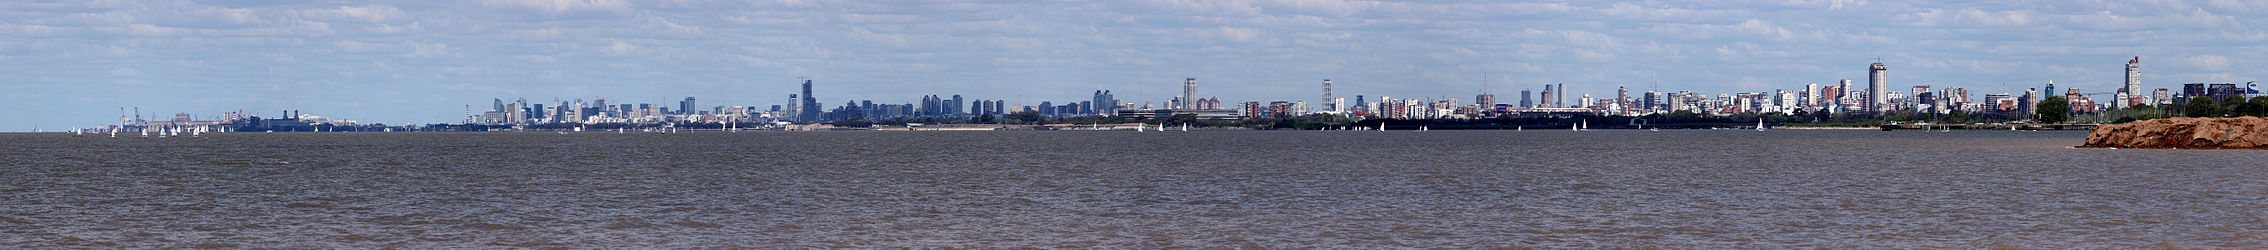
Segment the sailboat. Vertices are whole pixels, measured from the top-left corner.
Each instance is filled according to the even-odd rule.
[[[75,127],[71,130],[74,131],[74,136],[82,136],[84,135],[84,131]]]
[[[1137,132],[1144,132],[1144,131],[1146,128],[1146,124],[1139,124],[1138,122],[1137,127]]]
[[[139,132],[141,137],[148,137],[149,133],[148,128],[145,127],[141,129],[138,129]]]
[[[1184,123],[1180,131],[1184,132],[1188,131],[1188,124],[1186,123]]]
[[[1429,126],[1425,125],[1421,125],[1421,129],[1418,131],[1427,131],[1429,130]]]
[[[1767,130],[1763,122],[1763,118],[1760,118],[1759,121],[1756,126],[1756,131],[1763,131]]]
[[[1383,122],[1380,123],[1378,130],[1381,131],[1386,131],[1386,124]]]
[[[117,137],[117,133],[119,129],[114,127],[110,131],[110,136],[111,138],[115,138]]]

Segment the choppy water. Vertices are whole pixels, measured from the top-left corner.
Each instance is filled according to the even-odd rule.
[[[2085,132],[1649,131],[1225,131],[1217,132],[782,132],[657,134],[445,133],[339,134],[236,133],[194,138],[119,138],[0,134],[0,248],[46,248],[59,246],[339,248],[634,247],[1250,247],[1628,247],[1729,248],[1849,247],[2268,247],[2268,152],[2244,151],[2075,149]]]

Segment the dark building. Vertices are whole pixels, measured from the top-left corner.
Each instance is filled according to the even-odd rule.
[[[694,110],[697,110],[695,103],[695,97],[688,96],[683,100],[680,103],[678,110],[682,114],[693,114]]]
[[[805,79],[802,85],[802,100],[803,112],[798,115],[799,121],[806,122],[816,122],[821,119],[820,114],[823,110],[813,94],[813,85],[811,80]]]

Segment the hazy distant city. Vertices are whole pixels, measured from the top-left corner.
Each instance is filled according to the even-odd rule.
[[[1813,113],[1883,114],[1971,114],[2004,121],[2031,120],[2041,99],[2051,95],[2065,98],[2071,114],[2080,115],[2133,107],[2155,107],[2186,102],[2189,97],[2258,96],[2255,83],[2185,83],[2176,88],[2151,88],[2143,83],[2139,56],[2125,62],[2124,87],[2110,90],[2059,88],[2052,82],[2042,82],[2019,93],[1983,93],[1980,99],[1961,86],[1893,85],[1886,63],[1867,64],[1867,79],[1848,79],[1754,92],[1717,93],[1642,91],[1619,87],[1612,94],[1569,93],[1565,83],[1554,83],[1515,92],[1479,92],[1473,98],[1368,96],[1358,93],[1334,93],[1331,79],[1321,79],[1313,86],[1320,97],[1310,100],[1252,100],[1225,103],[1221,97],[1204,94],[1198,77],[1187,77],[1177,84],[1161,83],[1158,88],[1178,87],[1180,95],[1154,100],[1122,99],[1109,90],[1096,90],[1087,98],[1020,103],[959,94],[921,94],[918,102],[892,103],[888,100],[828,100],[814,87],[825,82],[803,78],[799,92],[774,101],[721,100],[705,106],[698,97],[689,96],[676,103],[621,103],[605,99],[532,102],[524,98],[497,98],[482,106],[467,105],[461,125],[485,125],[484,130],[541,126],[559,128],[598,124],[635,127],[685,127],[691,124],[710,124],[717,129],[776,129],[795,129],[797,124],[827,124],[830,129],[844,121],[867,121],[854,127],[870,127],[872,121],[897,121],[897,125],[972,123],[1012,123],[1003,119],[1022,112],[1044,118],[1111,117],[1126,121],[1143,122],[1183,115],[1200,120],[1228,120],[1322,116],[1352,119],[1447,120],[1524,116],[1614,116],[1637,117],[1675,113],[1717,116],[1750,115],[1793,115]],[[230,127],[257,126],[256,131],[322,131],[318,126],[338,127],[351,131],[408,131],[447,124],[407,125],[396,128],[287,110],[278,118],[251,117],[239,111],[223,113],[217,120],[200,120],[184,112],[161,120],[146,119],[137,109],[131,118],[121,113],[121,127],[132,130],[167,127]]]

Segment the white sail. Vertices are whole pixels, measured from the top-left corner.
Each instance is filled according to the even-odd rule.
[[[1756,130],[1758,131],[1762,131],[1766,130],[1762,118],[1760,118],[1759,121],[1756,126]]]
[[[1188,125],[1187,123],[1183,123],[1185,124],[1181,127],[1181,131],[1185,132],[1188,131]]]

